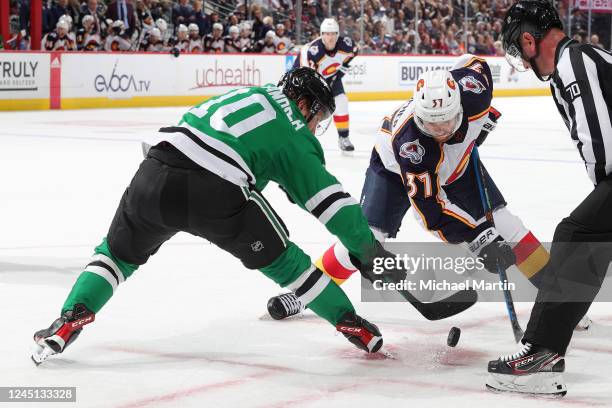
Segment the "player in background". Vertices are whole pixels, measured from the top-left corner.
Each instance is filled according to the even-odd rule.
[[[563,376],[565,369],[565,354],[572,337],[574,325],[584,316],[600,289],[612,258],[609,244],[612,240],[612,89],[610,79],[612,75],[612,54],[590,44],[581,44],[564,35],[562,22],[554,6],[547,1],[520,0],[507,10],[502,29],[502,43],[508,62],[519,72],[531,68],[538,79],[550,82],[551,93],[556,106],[585,165],[586,172],[595,187],[576,208],[557,225],[553,237],[550,260],[543,275],[543,283],[538,292],[522,342],[523,346],[518,352],[490,361],[488,365],[489,379],[486,384],[490,389],[525,393],[565,395],[567,390]],[[573,190],[569,185],[568,194]]]
[[[342,78],[348,71],[350,62],[357,54],[358,49],[349,36],[340,36],[338,23],[333,18],[326,18],[322,23],[320,29],[320,37],[302,47],[299,58],[296,58],[295,66],[308,66],[317,70],[330,84],[335,99],[336,107],[333,118],[339,135],[339,146],[342,151],[347,152],[354,151],[354,147],[349,138],[349,121],[348,100],[343,87]]]
[[[256,42],[253,48],[253,52],[260,53],[272,54],[276,53],[276,43],[275,45],[276,38],[275,31],[269,30],[266,34],[264,38]]]
[[[140,46],[140,51],[155,52],[160,52],[167,51],[167,47],[163,44],[161,31],[156,27],[152,27],[148,32],[146,36]]]
[[[240,48],[242,53],[248,53],[252,52],[254,44],[251,24],[247,21],[243,21],[240,26]]]
[[[68,27],[68,35],[72,41],[76,43],[76,37],[75,33],[72,31],[73,25],[73,21],[72,17],[68,14],[65,14],[60,17],[58,21],[65,21]]]
[[[204,48],[204,52],[209,53],[222,53],[224,49],[225,45],[223,34],[223,25],[220,23],[214,23],[212,29],[212,33],[206,35],[203,40]]]
[[[240,39],[240,35],[238,26],[233,25],[228,28],[228,35],[224,37],[225,49],[225,53],[241,53]]]
[[[241,260],[247,269],[257,269],[281,286],[288,288],[309,308],[332,324],[354,345],[367,352],[377,352],[382,345],[382,337],[376,326],[359,317],[344,292],[324,273],[311,263],[310,257],[290,240],[284,224],[260,192],[271,181],[279,184],[299,206],[313,215],[360,260],[363,274],[371,276],[374,257],[391,255],[375,240],[358,204],[326,169],[322,147],[314,135],[318,125],[332,114],[335,106],[330,88],[321,76],[310,68],[302,67],[286,73],[277,85],[239,88],[195,106],[184,114],[178,125],[161,129],[153,139],[151,148],[123,195],[107,234],[78,278],[61,309],[59,318],[48,328],[35,333],[36,350],[32,356],[35,363],[43,362],[49,355],[60,353],[78,337],[83,326],[94,321],[96,315],[113,295],[119,286],[153,255],[163,243],[181,230],[204,238]],[[225,269],[210,273],[232,273]]]
[[[120,20],[115,20],[110,26],[110,30],[111,34],[106,37],[104,48],[105,51],[126,51],[130,50],[132,45],[128,35],[124,28],[124,23]]]
[[[176,36],[171,39],[172,47],[181,53],[189,51],[189,44],[190,42],[188,36],[188,27],[183,24],[179,24],[176,32]]]
[[[155,27],[159,29],[160,33],[160,38],[165,48],[167,46],[168,32],[168,25],[166,21],[162,18],[158,18],[155,22]]]
[[[93,16],[88,14],[88,15],[83,16],[82,23],[82,28],[78,29],[76,35],[76,42],[77,50],[82,51],[97,51],[101,49],[102,45],[101,37],[100,36],[96,29]]]
[[[49,32],[43,37],[42,42],[44,49],[48,51],[69,51],[76,50],[76,44],[68,34],[69,25],[66,21],[61,19],[57,22],[55,31]]]
[[[274,42],[275,44],[277,54],[285,54],[289,52],[293,48],[293,44],[290,38],[286,35],[285,28],[284,24],[280,23],[276,25],[275,31],[276,37]]]
[[[412,207],[421,225],[442,241],[464,245],[469,253],[482,258],[486,269],[495,273],[497,264],[504,268],[514,265],[532,282],[537,285],[538,273],[548,261],[548,253],[533,234],[525,227],[520,219],[509,211],[504,198],[489,175],[485,172],[486,182],[491,195],[495,229],[485,217],[474,170],[470,157],[473,149],[480,145],[494,128],[501,114],[491,106],[493,82],[489,67],[485,60],[471,55],[463,55],[450,72],[442,70],[424,72],[417,81],[413,97],[384,119],[378,132],[361,194],[361,205],[370,227],[379,241],[383,242],[388,238],[395,238],[407,210]],[[339,284],[350,277],[357,269],[349,250],[340,243],[335,243],[314,263]],[[277,319],[298,313],[303,307],[291,293],[271,298],[268,305],[269,313]]]
[[[193,23],[188,24],[189,41],[189,45],[188,50],[191,53],[199,53],[203,52],[203,42],[199,32],[199,28],[197,24]]]

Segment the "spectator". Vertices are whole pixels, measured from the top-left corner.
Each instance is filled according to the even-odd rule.
[[[211,23],[208,17],[205,13],[203,9],[203,0],[195,0],[193,6],[193,13],[189,19],[189,24],[193,23],[197,25],[199,29],[200,35],[205,35],[211,32]]]
[[[396,30],[392,41],[389,46],[388,52],[394,54],[406,54],[410,52],[409,49],[410,44],[404,40],[404,34],[402,30]]]
[[[604,49],[599,41],[599,36],[595,34],[594,33],[591,37],[590,42],[593,46]]]
[[[136,20],[134,11],[134,7],[130,0],[113,0],[108,6],[105,18],[113,20],[113,24],[118,20],[123,23],[121,30],[123,36],[130,37],[136,27]],[[114,26],[116,27],[111,31],[115,32],[118,26]],[[119,40],[115,40],[116,43],[119,43]]]
[[[421,41],[417,47],[417,49],[419,54],[433,54],[433,51],[430,38],[428,34],[424,33],[421,38]]]
[[[93,32],[99,35],[103,32],[105,32],[107,27],[106,26],[104,17],[105,11],[105,7],[99,4],[97,0],[87,0],[87,2],[82,4],[80,9],[81,21],[81,26],[84,27],[83,18],[88,15],[92,16],[93,26],[88,28],[88,32]]]
[[[174,6],[172,14],[173,24],[176,26],[180,24],[191,24],[192,18],[194,11],[192,7],[189,3],[189,0],[179,0],[178,4]]]

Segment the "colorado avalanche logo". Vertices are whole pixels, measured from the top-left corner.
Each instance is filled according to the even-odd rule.
[[[412,142],[408,142],[401,145],[399,152],[400,157],[406,158],[410,160],[410,162],[414,164],[418,164],[422,162],[422,159],[425,153],[425,150],[418,140]]]
[[[481,94],[486,89],[484,85],[479,81],[475,78],[470,75],[461,78],[459,82],[464,90],[467,91],[472,92],[476,94]]]

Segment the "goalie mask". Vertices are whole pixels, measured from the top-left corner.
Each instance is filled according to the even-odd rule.
[[[461,125],[463,114],[459,87],[449,72],[444,70],[426,71],[419,76],[414,90],[413,99],[415,105],[414,116],[415,123],[421,132],[430,137],[440,138],[454,134]]]

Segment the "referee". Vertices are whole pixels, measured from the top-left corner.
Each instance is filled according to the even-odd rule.
[[[571,214],[559,223],[554,234],[551,254],[522,343],[522,349],[516,353],[489,362],[488,370],[491,375],[487,384],[489,389],[529,393],[565,395],[566,389],[562,374],[565,367],[564,356],[576,325],[585,314],[601,287],[611,257],[612,227],[612,89],[612,55],[604,50],[572,40],[564,34],[558,13],[550,2],[539,0],[520,0],[507,11],[502,31],[503,45],[508,62],[518,71],[532,70],[541,81],[549,81],[554,102],[584,163],[589,177],[594,185],[594,189]]]

